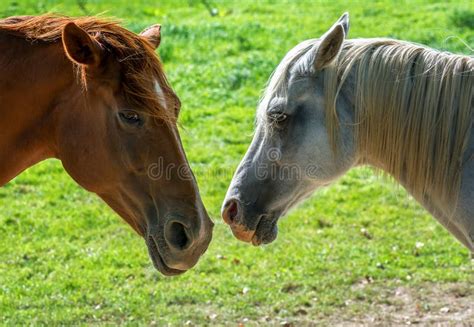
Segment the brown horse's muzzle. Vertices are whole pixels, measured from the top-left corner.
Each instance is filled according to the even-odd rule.
[[[205,212],[202,219],[192,221],[182,218],[178,215],[168,218],[165,222],[162,227],[153,227],[149,228],[145,239],[151,259],[156,269],[165,275],[169,276],[181,274],[193,267],[198,261],[200,257],[207,249],[212,238],[213,223],[209,218]]]

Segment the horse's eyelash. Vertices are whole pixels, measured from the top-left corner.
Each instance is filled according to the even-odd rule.
[[[281,104],[280,106],[276,106],[269,110],[268,109],[267,115],[270,116],[274,114],[285,114],[284,109],[284,108]]]

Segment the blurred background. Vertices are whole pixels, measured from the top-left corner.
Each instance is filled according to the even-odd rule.
[[[125,27],[137,32],[152,24],[162,23],[162,43],[157,52],[163,61],[169,80],[183,103],[180,118],[182,138],[207,208],[216,225],[213,241],[207,253],[194,269],[179,277],[165,278],[152,268],[144,242],[114,213],[94,195],[80,189],[64,171],[59,161],[49,160],[30,169],[0,190],[0,323],[11,324],[40,323],[68,324],[127,323],[140,325],[263,324],[281,325],[357,323],[390,323],[459,321],[474,322],[474,269],[468,252],[411,198],[388,178],[374,174],[370,168],[355,169],[334,185],[318,192],[281,221],[279,238],[270,245],[257,248],[237,241],[220,219],[220,206],[233,173],[251,141],[256,106],[269,75],[287,52],[302,40],[320,37],[345,10],[350,13],[350,38],[391,37],[425,44],[438,49],[472,55],[474,43],[474,10],[471,1],[352,1],[210,1],[124,1],[92,1],[0,0],[0,18],[16,15],[35,15],[49,12],[75,16],[94,15],[119,19]]]

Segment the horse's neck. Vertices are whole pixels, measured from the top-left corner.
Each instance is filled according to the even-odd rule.
[[[359,131],[359,135],[367,136],[375,142],[384,139],[383,147],[374,148],[379,151],[372,152],[373,147],[364,148],[365,143],[360,144],[357,136],[355,142],[359,144],[357,151],[358,164],[368,164],[384,171],[392,176],[419,202],[470,250],[474,252],[474,245],[472,219],[471,203],[474,187],[470,186],[473,174],[470,172],[474,166],[471,162],[474,155],[474,138],[471,125],[474,113],[472,106],[473,84],[472,75],[461,74],[462,71],[473,71],[467,66],[473,62],[466,62],[465,67],[460,66],[459,71],[447,71],[446,74],[454,74],[463,81],[456,87],[439,87],[441,99],[455,98],[448,105],[440,101],[430,102],[429,94],[419,91],[426,89],[419,86],[423,82],[415,79],[419,76],[415,71],[412,78],[417,83],[419,88],[417,92],[413,91],[411,97],[421,97],[418,108],[406,106],[399,106],[399,111],[387,110],[390,96],[381,96],[377,106],[372,106],[370,110],[378,110],[379,118],[373,121],[380,123],[380,127]],[[460,185],[460,194],[456,193],[452,198],[445,196],[437,181],[431,183],[420,192],[420,187],[415,183],[418,173],[423,173],[432,168],[434,173],[439,172],[431,167],[441,168],[437,161],[441,161],[446,155],[440,155],[438,150],[443,146],[450,145],[452,146],[443,152],[448,155],[455,152],[451,149],[456,143],[455,137],[459,138],[457,142],[467,142],[467,148],[449,160],[456,163],[460,161],[464,164],[459,168],[460,177],[466,179]],[[356,103],[354,89],[361,84],[355,83],[356,79],[352,70],[341,93]],[[450,183],[455,184],[458,171],[453,167],[442,181],[447,181],[440,186],[448,189]],[[415,152],[406,155],[405,151],[410,151],[410,147],[420,144],[423,135],[425,139],[425,153]],[[451,133],[439,134],[443,129],[447,131],[446,122],[451,123],[455,130],[467,130],[467,134],[461,133],[457,136]],[[424,121],[408,115],[415,113],[421,107],[423,113],[437,113],[432,117],[423,116]],[[422,130],[418,127],[430,119],[434,121],[433,117],[438,121],[427,126],[436,126],[436,130]],[[370,112],[353,122],[353,126],[366,126],[364,119],[370,119]],[[397,153],[400,160],[400,165],[392,165],[393,153]],[[396,123],[398,118],[398,123],[402,128],[394,129],[386,124],[387,121]],[[465,120],[455,121],[452,117],[460,116],[465,115]],[[451,117],[442,115],[447,112],[454,112]],[[390,138],[403,140],[403,142],[393,142]],[[390,147],[394,147],[397,152],[390,153]],[[369,103],[375,99],[365,99],[364,103]],[[404,133],[412,133],[411,137],[405,137]],[[431,174],[425,178],[430,182]],[[414,127],[418,129],[417,133],[413,133]],[[439,135],[443,135],[444,139],[440,140]],[[427,164],[416,166],[420,162]],[[446,90],[457,93],[450,94]],[[391,75],[389,79],[396,80]],[[409,124],[410,120],[416,124]],[[397,91],[391,88],[390,92]],[[400,116],[395,118],[394,113]],[[355,110],[361,109],[359,105]],[[433,140],[439,140],[436,144]],[[387,94],[381,93],[378,96]],[[386,133],[391,130],[391,134]]]
[[[54,113],[58,99],[58,94],[70,84],[73,77],[72,67],[64,56],[60,44],[38,44],[34,45],[20,38],[9,35],[0,31],[0,186],[6,183],[25,169],[42,160],[54,156],[54,150],[52,142],[54,138]]]

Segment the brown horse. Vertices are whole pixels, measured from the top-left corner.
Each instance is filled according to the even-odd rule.
[[[212,224],[202,203],[196,182],[190,170],[178,133],[176,123],[180,102],[168,83],[160,62],[154,52],[160,42],[160,25],[154,25],[138,35],[120,27],[117,23],[90,17],[73,19],[59,16],[46,15],[37,17],[12,17],[0,21],[0,187],[27,168],[47,158],[58,158],[72,178],[84,188],[98,195],[144,238],[154,266],[165,275],[179,274],[194,266],[207,248],[212,236]],[[154,167],[154,174],[150,174],[150,167]],[[166,175],[158,172],[166,168]]]

